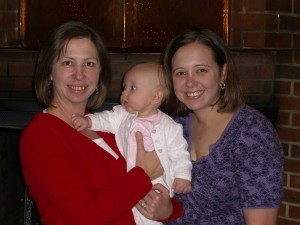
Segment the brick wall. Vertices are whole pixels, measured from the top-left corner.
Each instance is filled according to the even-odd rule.
[[[257,105],[272,106],[278,106],[279,112],[276,128],[284,147],[285,157],[284,189],[285,195],[278,218],[278,225],[293,225],[300,224],[300,20],[300,0],[230,0],[230,6],[229,43],[239,71],[248,103]],[[33,98],[31,83],[37,52],[18,48],[18,0],[0,0],[0,45],[3,49],[0,49],[0,98]],[[141,61],[154,61],[159,60],[160,54],[132,54],[110,53],[113,70],[113,79],[108,98],[117,98],[119,94],[120,81],[123,74],[132,64]]]
[[[260,74],[254,65],[252,60],[248,62],[248,66],[252,65],[251,75],[263,80],[272,69],[272,84],[264,83],[266,88],[272,89],[274,103],[279,106],[279,115],[276,127],[284,148],[285,158],[284,189],[284,198],[280,210],[277,225],[293,225],[300,224],[300,50],[300,0],[233,0],[231,8],[230,45],[237,51],[248,50],[246,51],[256,50],[258,55],[264,56],[268,59],[274,59],[270,68],[268,68],[268,63],[261,65],[265,70]],[[240,72],[244,75],[245,66]],[[247,85],[245,89],[250,90]],[[256,91],[259,87],[255,87]]]

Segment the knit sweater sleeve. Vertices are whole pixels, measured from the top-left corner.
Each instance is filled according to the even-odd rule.
[[[101,151],[96,144],[79,134],[57,124],[57,126],[45,126],[45,124],[35,124],[24,131],[20,144],[20,154],[23,172],[26,182],[29,187],[30,194],[36,202],[40,213],[44,221],[50,220],[55,221],[55,217],[62,217],[66,224],[84,224],[88,225],[111,224],[131,212],[132,207],[144,196],[148,193],[151,188],[151,183],[148,177],[143,170],[137,167],[126,173],[126,164],[124,158],[120,156],[117,160],[105,151]]]

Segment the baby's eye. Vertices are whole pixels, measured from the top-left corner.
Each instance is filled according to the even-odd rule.
[[[138,89],[137,88],[136,86],[132,86],[131,85],[130,90],[134,91]]]

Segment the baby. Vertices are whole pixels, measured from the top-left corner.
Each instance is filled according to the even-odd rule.
[[[159,107],[169,95],[169,90],[166,83],[165,74],[160,64],[151,62],[149,63],[144,63],[133,66],[125,75],[123,83],[123,90],[120,99],[121,105],[116,105],[113,109],[84,116],[76,115],[72,116],[73,127],[79,131],[88,128],[97,131],[107,131],[115,134],[117,144],[120,150],[127,162],[128,171],[135,166],[137,150],[135,134],[138,130],[143,134],[144,143],[146,152],[155,150],[164,170],[163,176],[152,181],[153,184],[160,183],[167,187],[170,191],[170,196],[173,196],[173,191],[176,193],[186,193],[191,191],[191,172],[192,166],[187,148],[187,143],[183,136],[182,126],[177,123],[170,117],[159,110]],[[133,210],[135,218],[137,224],[162,224],[155,221],[149,220],[144,217],[134,208]]]

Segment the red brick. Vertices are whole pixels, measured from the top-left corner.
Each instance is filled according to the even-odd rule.
[[[291,147],[291,157],[296,157],[300,158],[300,145],[294,144],[292,144]],[[300,189],[300,186],[299,187]]]
[[[241,12],[243,9],[243,1],[237,0],[232,0],[231,3],[231,9],[233,13],[237,12]]]
[[[286,214],[286,206],[287,208],[286,204],[282,203],[280,206],[280,207],[278,211],[278,215],[281,216],[285,216]]]
[[[283,174],[283,187],[287,187],[288,175],[287,174]]]
[[[292,128],[280,127],[276,126],[278,127],[276,128],[281,141],[296,142],[300,142],[300,129]],[[299,171],[296,171],[300,173],[300,164],[298,161],[298,165]]]
[[[276,58],[276,54],[273,52],[264,52],[262,56],[263,56],[263,64],[266,64],[274,66],[274,63]]]
[[[294,34],[293,35],[293,47],[298,48],[300,48],[300,35]]]
[[[296,204],[300,202],[300,192],[296,192],[298,191],[288,189],[284,189],[284,201],[287,202],[295,203]]]
[[[9,29],[18,28],[18,12],[16,11],[4,11],[0,13],[1,28],[4,29]]]
[[[266,0],[266,10],[269,10],[277,12],[292,12],[292,0]]]
[[[249,95],[249,94],[245,96],[246,100],[247,103],[257,105],[271,105],[274,100],[274,96],[270,95]]]
[[[267,14],[265,18],[265,31],[268,32],[268,31],[271,32],[277,31],[278,29],[279,20],[277,15],[271,15]]]
[[[298,221],[294,221],[290,220],[287,218],[277,218],[277,222],[276,225],[299,225],[299,222]]]
[[[289,207],[289,217],[295,219],[300,219],[300,206],[296,206],[292,205]]]
[[[246,65],[236,67],[241,78],[242,79],[253,79],[253,80],[257,79],[264,80],[262,79],[268,80],[272,80],[273,76],[273,66],[271,65],[258,65],[254,66],[253,63],[252,65],[250,60],[249,63],[246,67]]]
[[[295,62],[296,64],[300,64],[300,51],[298,50],[299,51],[295,50],[294,52],[295,56]],[[300,48],[300,47],[299,46],[299,48]]]
[[[300,96],[300,82],[296,82],[295,80],[294,85],[294,96]]]
[[[0,0],[0,10],[17,10],[19,6],[19,1],[17,0]]]
[[[300,18],[299,17],[291,16],[281,16],[280,18],[280,22],[279,26],[280,30],[281,30],[298,31],[300,28],[300,24],[299,26],[300,20]]]
[[[295,16],[292,18],[292,23],[291,30],[298,32],[300,29],[300,18]]]
[[[249,66],[250,65],[254,66],[259,65],[266,65],[266,64],[270,65],[270,66],[274,64],[274,54],[265,52],[262,54],[263,53],[247,52],[246,53],[240,52],[232,52],[233,58],[234,56],[234,60],[239,66],[241,65],[245,65]]]
[[[240,14],[232,15],[232,24],[235,29],[240,30],[248,31],[251,30],[264,30],[265,26],[265,23],[264,23],[266,16],[266,14],[262,13],[254,13],[252,14]]]
[[[287,81],[274,81],[274,92],[277,94],[283,95],[285,94],[290,95],[291,93],[291,89],[292,85],[291,82]]]
[[[295,110],[300,111],[300,98],[296,98],[289,96],[283,96],[277,95],[277,101],[280,109],[283,110]]]
[[[252,11],[264,11],[266,8],[266,4],[265,0],[244,0],[244,7],[247,12]]]
[[[300,14],[300,0],[294,0],[294,13],[299,14]]]
[[[282,145],[284,153],[285,156],[289,156],[289,144],[285,143],[282,143]],[[285,176],[284,177],[285,179]]]
[[[271,80],[265,80],[264,83],[264,93],[267,94],[273,95],[273,81]]]
[[[233,29],[230,32],[229,45],[232,47],[243,47],[243,36],[242,38],[243,32],[237,31]],[[233,28],[233,25],[229,26]]]
[[[300,113],[299,112],[297,113],[298,112],[293,112],[292,115],[292,126],[300,126]]]
[[[277,53],[276,59],[277,63],[292,63],[293,61],[292,62],[293,58],[293,52],[291,51],[277,51],[276,55]]]
[[[243,41],[244,39],[243,47],[254,48],[261,48],[265,47],[265,33],[263,32],[244,32],[243,35]]]
[[[292,46],[292,36],[291,34],[273,33],[266,33],[265,38],[265,43],[264,47],[269,48],[291,48]]]
[[[243,79],[242,82],[242,87],[245,94],[250,94],[248,93],[255,94],[263,94],[264,92],[264,81],[260,81],[245,79]]]
[[[275,78],[279,78],[294,79],[299,79],[300,68],[299,66],[287,65],[278,65],[280,66],[276,66],[275,71]]]
[[[277,125],[289,125],[291,124],[290,117],[290,113],[288,112],[279,111],[279,113],[277,121]]]
[[[298,175],[290,175],[290,186],[291,188],[295,188],[300,189],[300,174]]]
[[[7,0],[7,9],[10,10],[18,10],[19,8],[19,0]]]

